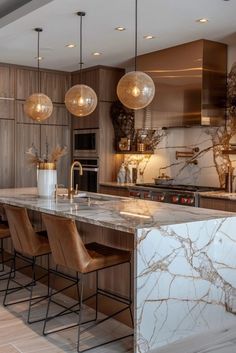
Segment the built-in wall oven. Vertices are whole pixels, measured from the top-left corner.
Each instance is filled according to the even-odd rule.
[[[90,157],[88,158],[94,157],[98,157],[99,155],[99,129],[78,129],[73,131],[73,156],[78,158],[85,157]]]
[[[81,191],[97,192],[98,190],[98,183],[99,159],[97,158],[86,157],[82,157],[80,158],[74,158],[74,161],[78,161],[81,163],[83,170],[83,175],[79,175],[79,168],[77,167],[74,168],[74,186],[78,185],[78,189]]]

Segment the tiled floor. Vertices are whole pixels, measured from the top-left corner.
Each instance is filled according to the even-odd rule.
[[[0,353],[39,353],[43,352],[48,353],[60,353],[62,352],[73,353],[77,352],[76,348],[77,334],[77,328],[74,328],[56,333],[51,334],[46,337],[42,336],[42,322],[29,325],[26,324],[27,308],[28,303],[22,303],[15,305],[9,306],[5,308],[2,304],[3,298],[3,292],[0,296]],[[110,339],[119,335],[126,335],[131,330],[126,326],[121,324],[115,320],[112,319],[99,326],[89,332],[85,332],[82,336],[81,349],[98,344],[98,338],[102,340]],[[132,338],[129,338],[95,349],[90,350],[91,353],[118,353],[132,352],[133,346]],[[72,315],[66,315],[57,320],[57,325],[63,325],[73,320]],[[45,303],[40,303],[34,311],[34,315],[44,315]],[[68,297],[63,296],[60,300],[72,302]],[[6,282],[0,281],[0,288],[3,288]],[[89,315],[93,315],[93,312],[90,308],[88,311]],[[43,285],[40,290],[44,290]],[[56,305],[53,309],[56,310]]]

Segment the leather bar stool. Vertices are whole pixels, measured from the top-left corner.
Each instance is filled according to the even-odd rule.
[[[4,252],[3,241],[8,238],[10,238],[10,233],[8,225],[4,222],[0,222],[0,251],[1,261],[0,263],[1,267],[0,272],[4,272],[5,270],[5,266],[4,266],[7,261],[4,256]],[[6,273],[1,273],[0,278],[7,275],[6,274]]]
[[[9,278],[8,277],[9,272],[5,272],[5,264],[9,262],[10,261],[9,257],[8,259],[5,258],[4,249],[4,240],[9,239],[10,237],[10,231],[6,220],[5,219],[5,213],[2,205],[0,205],[0,259],[1,257],[0,264],[0,278],[1,280],[5,280]],[[0,292],[6,291],[5,290],[5,289],[1,289]]]
[[[80,351],[79,347],[80,343],[80,333],[97,325],[102,323],[111,318],[128,309],[130,314],[132,325],[133,321],[131,309],[132,300],[131,299],[131,270],[130,271],[130,283],[129,298],[124,298],[98,288],[98,275],[100,270],[126,263],[131,267],[131,252],[105,246],[101,244],[95,243],[84,244],[77,229],[75,222],[71,219],[47,214],[43,214],[42,217],[46,228],[54,262],[58,266],[62,266],[70,270],[75,271],[77,278],[79,278],[79,306],[78,333],[77,351],[82,352],[134,335],[129,334]],[[83,303],[86,299],[83,297],[84,275],[88,274],[94,272],[96,273],[96,293],[93,295],[96,296],[96,314],[94,320],[87,321],[82,321],[83,311]],[[124,308],[121,309],[101,320],[97,320],[97,314],[98,294],[107,296],[124,304]],[[50,304],[52,300],[53,292],[51,289],[43,332],[45,334],[58,331],[62,329],[61,327],[57,330],[46,331],[47,322],[52,318],[48,317]],[[93,321],[95,322],[81,332],[81,325]]]
[[[6,213],[14,250],[14,254],[8,279],[7,287],[5,293],[3,305],[6,306],[29,301],[27,322],[30,323],[41,321],[45,319],[30,320],[31,308],[33,305],[37,304],[48,297],[49,289],[49,255],[51,252],[48,240],[46,236],[46,232],[40,232],[36,233],[33,228],[28,216],[27,209],[13,206],[5,205],[4,208]],[[23,285],[16,280],[12,275],[16,271],[22,270],[27,268],[31,268],[32,277],[28,283]],[[40,295],[33,297],[33,289],[39,280],[47,277],[47,295]],[[47,267],[46,276],[45,273],[36,278],[36,262],[38,258],[45,255],[47,256]],[[30,295],[27,299],[23,299],[7,302],[8,296],[23,289],[29,291]],[[19,287],[10,287],[11,283],[17,284]]]

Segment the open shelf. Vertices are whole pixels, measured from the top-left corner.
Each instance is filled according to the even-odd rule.
[[[136,151],[117,151],[114,153],[119,154],[138,154],[142,155],[147,154],[154,154],[154,151],[146,151],[142,152]]]
[[[227,155],[232,154],[236,154],[236,149],[232,149],[228,150],[223,150],[222,153],[223,154]]]

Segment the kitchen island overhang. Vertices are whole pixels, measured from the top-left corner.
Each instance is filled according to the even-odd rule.
[[[232,213],[158,203],[149,201],[112,197],[108,199],[98,198],[97,194],[87,193],[91,198],[88,204],[81,202],[58,198],[57,200],[39,199],[34,188],[6,189],[0,190],[0,203],[10,204],[45,213],[50,213],[72,218],[79,222],[90,223],[98,226],[126,232],[128,236],[133,233],[135,237],[134,256],[134,288],[135,342],[134,353],[147,352],[152,349],[165,345],[191,335],[215,328],[224,327],[236,322],[236,259],[236,216]]]

